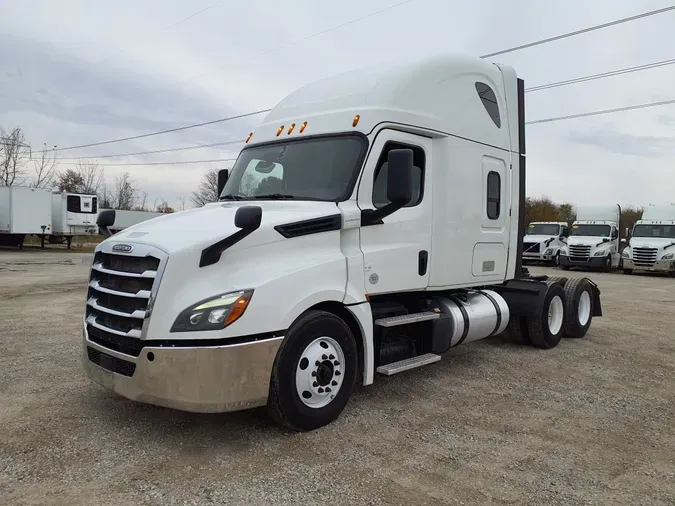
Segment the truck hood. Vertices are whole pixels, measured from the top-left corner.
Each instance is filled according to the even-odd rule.
[[[574,236],[568,238],[567,241],[568,246],[577,245],[590,246],[594,248],[597,246],[602,245],[603,238],[602,237],[588,236]],[[612,241],[606,241],[603,244],[610,245]]]
[[[285,240],[283,236],[273,228],[276,226],[309,219],[334,215],[340,212],[334,202],[298,201],[228,201],[209,204],[199,208],[168,214],[136,224],[106,239],[104,243],[146,244],[160,249],[169,255],[184,250],[201,250],[241,230],[233,224],[238,207],[254,205],[262,208],[261,227],[240,243],[235,244],[231,250],[249,247]]]
[[[631,248],[637,247],[638,248],[655,248],[659,250],[668,246],[671,244],[675,243],[675,239],[664,238],[632,237],[630,240],[629,244]],[[669,253],[671,250],[675,253],[675,245],[669,249]]]
[[[531,243],[540,243],[555,238],[555,236],[541,235],[525,235],[524,238],[524,242]]]

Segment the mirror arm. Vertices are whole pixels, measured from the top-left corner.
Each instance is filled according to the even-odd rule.
[[[399,203],[392,202],[378,209],[370,209],[362,210],[361,215],[361,226],[368,226],[372,225],[383,224],[382,219],[392,214],[403,207]]]

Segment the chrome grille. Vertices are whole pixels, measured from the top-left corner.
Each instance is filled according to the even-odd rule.
[[[540,244],[539,242],[533,243],[528,242],[524,242],[523,247],[523,253],[540,253]]]
[[[144,338],[144,330],[151,312],[153,297],[157,290],[163,268],[167,258],[163,252],[146,246],[136,245],[131,253],[112,253],[112,245],[107,244],[95,253],[90,273],[86,310],[86,322],[88,334],[93,342],[110,349],[137,357],[142,347],[140,339]]]
[[[635,265],[641,267],[653,267],[657,259],[657,248],[633,248],[633,260]]]
[[[589,259],[591,247],[587,245],[569,245],[569,251],[570,257],[574,260],[581,261]]]

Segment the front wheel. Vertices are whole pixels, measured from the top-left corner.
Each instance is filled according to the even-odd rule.
[[[607,256],[609,257],[606,257],[603,267],[603,272],[605,272],[607,273],[611,271],[612,265],[612,260],[611,256]]]
[[[628,269],[624,268],[623,271],[624,274],[629,275],[633,274],[633,269]]]
[[[268,403],[268,409],[271,417],[281,424],[293,430],[300,431],[313,430],[328,424],[337,419],[346,405],[354,387],[357,372],[358,354],[355,339],[348,325],[340,318],[329,312],[312,310],[299,317],[289,329],[279,349],[273,366]]]
[[[560,265],[560,253],[559,250],[551,261],[553,267],[559,267]]]

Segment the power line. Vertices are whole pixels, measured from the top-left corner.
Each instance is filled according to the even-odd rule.
[[[271,111],[271,108],[259,111],[251,112],[219,119],[201,123],[193,124],[175,128],[139,135],[87,144],[58,148],[54,151],[60,151],[85,148],[126,141],[175,132],[193,128],[215,124],[260,114]]]
[[[663,13],[670,11],[675,10],[675,6],[671,6],[660,9],[633,16],[594,26],[544,39],[487,54],[480,57],[481,58],[487,58],[512,52],[531,47],[566,38],[613,26],[620,24]]]
[[[525,92],[531,92],[554,88],[577,83],[590,81],[607,77],[626,74],[639,71],[675,64],[675,59],[670,59],[643,65],[625,68],[607,72],[585,76],[577,78],[526,88]]]
[[[228,158],[224,159],[199,160],[185,161],[156,162],[138,163],[116,163],[96,164],[101,167],[122,166],[146,166],[169,165],[194,164],[203,163],[224,162],[231,161],[235,161],[237,158]],[[67,162],[62,165],[78,165],[77,163],[71,162]]]
[[[555,117],[537,120],[527,121],[524,124],[536,124],[560,121],[565,120],[586,117],[621,112],[665,105],[675,104],[675,99],[662,101],[623,107],[589,112],[564,116]]]
[[[214,147],[237,144],[245,142],[245,139],[238,139],[238,140],[214,143],[210,144],[204,144],[193,146],[188,146],[156,150],[131,153],[123,153],[100,155],[58,158],[60,160],[83,160],[103,158],[109,158],[129,156],[136,156],[152,154],[172,152]]]

